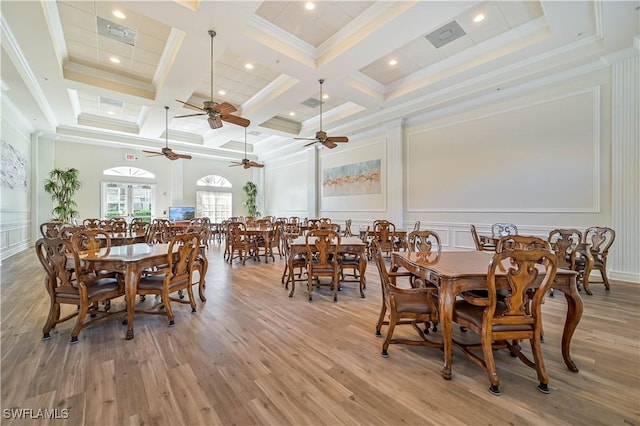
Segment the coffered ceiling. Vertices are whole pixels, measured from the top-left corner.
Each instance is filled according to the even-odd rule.
[[[595,63],[638,42],[640,14],[637,1],[316,1],[311,10],[301,1],[2,1],[2,93],[31,120],[35,129],[72,140],[125,145],[137,150],[163,146],[165,125],[164,106],[169,105],[171,116],[198,113],[177,100],[200,106],[207,100],[232,103],[238,110],[235,114],[251,120],[247,134],[250,150],[263,161],[303,148],[304,143],[293,138],[312,136],[319,128],[320,78],[325,78],[322,126],[329,134],[351,135],[380,124],[425,113],[558,73]],[[182,152],[213,158],[239,158],[243,155],[244,128],[226,122],[221,129],[210,129],[205,116],[169,119],[169,143]],[[207,31],[216,30],[213,40]]]

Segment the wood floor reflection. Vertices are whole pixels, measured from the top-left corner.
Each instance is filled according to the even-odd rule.
[[[335,304],[327,286],[315,291],[313,303],[308,303],[306,286],[298,284],[292,299],[280,283],[284,260],[266,264],[248,260],[246,265],[224,263],[220,246],[215,243],[208,252],[207,303],[198,302],[196,315],[185,305],[175,305],[176,326],[168,329],[166,317],[136,315],[134,341],[124,341],[125,328],[118,319],[83,329],[78,345],[68,345],[73,320],[56,326],[49,341],[41,341],[41,331],[48,309],[42,270],[32,249],[2,262],[1,305],[1,370],[2,424],[171,425],[249,424],[306,425],[369,424],[408,425],[497,424],[539,425],[560,424],[640,424],[640,285],[612,281],[612,290],[607,293],[602,285],[592,285],[593,296],[583,295],[585,313],[573,339],[572,354],[581,372],[571,373],[560,356],[560,339],[567,306],[562,295],[547,299],[543,307],[545,338],[543,352],[550,379],[551,395],[539,394],[535,372],[502,350],[495,355],[503,393],[499,398],[488,393],[489,382],[483,371],[454,348],[453,380],[445,382],[440,375],[442,356],[438,349],[391,345],[388,360],[380,356],[381,340],[373,335],[381,301],[379,283],[374,262],[368,262],[366,299],[360,298],[357,283],[345,283]],[[10,419],[6,410],[13,408],[33,409],[68,408],[68,420]],[[410,328],[397,334],[412,333]]]

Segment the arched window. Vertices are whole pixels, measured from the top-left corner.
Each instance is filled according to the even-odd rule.
[[[104,175],[125,177],[148,178],[155,178],[154,174],[148,171],[134,167],[128,167],[122,166],[103,170]]]
[[[230,188],[233,186],[230,181],[223,177],[218,175],[209,175],[201,178],[197,181],[197,186],[210,186]]]
[[[209,175],[198,179],[197,186],[202,187],[208,187],[196,191],[196,215],[200,217],[209,217],[212,223],[219,223],[232,217],[232,194],[231,190],[232,186],[231,182],[219,175]]]

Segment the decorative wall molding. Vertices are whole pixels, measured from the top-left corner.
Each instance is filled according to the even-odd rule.
[[[600,213],[601,159],[601,130],[600,85],[584,89],[576,90],[551,97],[509,106],[490,112],[478,112],[472,116],[468,114],[457,120],[425,126],[415,126],[407,131],[407,189],[407,212],[452,212],[475,213],[483,212],[588,213]],[[559,191],[567,192],[558,185],[563,176],[561,166],[563,157],[574,162],[566,167],[574,166],[581,162],[575,157],[568,156],[567,150],[580,152],[582,139],[577,137],[565,146],[558,146],[558,159],[541,160],[548,157],[546,152],[527,152],[522,143],[512,148],[507,144],[502,152],[493,146],[493,151],[504,153],[494,159],[474,158],[473,153],[487,153],[469,144],[470,151],[463,150],[458,133],[451,134],[459,144],[449,145],[443,141],[443,129],[459,131],[484,128],[495,133],[495,118],[504,114],[504,130],[507,134],[501,144],[506,144],[517,134],[522,123],[513,121],[528,108],[549,111],[555,101],[555,109],[583,106],[568,122],[590,139],[588,159],[592,163],[576,170],[573,175],[566,175],[565,181],[572,189],[581,189],[572,193],[577,197],[571,198],[562,195]],[[548,194],[549,205],[538,207],[523,205],[523,194],[514,191],[513,183],[509,181],[509,170],[516,173],[519,167],[540,168],[541,186],[530,188],[534,197],[539,200]],[[417,179],[433,166],[444,167],[440,161],[433,158],[448,152],[457,157],[442,160],[452,167],[446,173],[458,177],[458,181],[452,183],[457,189],[458,193],[451,194],[433,185],[425,186],[423,180]],[[482,206],[482,199],[468,200],[469,207],[464,206],[466,198],[462,197],[460,188],[474,184],[480,188],[496,188],[491,193],[495,200],[485,200],[488,205]],[[540,134],[526,135],[529,139],[545,140],[545,133],[550,129],[540,128]],[[435,200],[443,204],[425,208],[426,200]],[[433,178],[439,177],[443,183],[450,182],[447,176],[438,175]],[[473,195],[480,196],[470,188],[465,188]],[[580,172],[585,175],[585,180],[579,181]],[[589,99],[590,105],[584,105],[585,97]],[[531,120],[527,125],[531,127],[537,124]],[[574,204],[560,205],[565,200]],[[586,127],[582,124],[588,122],[592,127]],[[460,168],[459,174],[455,170],[456,166]],[[536,117],[532,109],[530,116]],[[465,178],[470,182],[464,186]],[[485,143],[480,137],[478,143]],[[542,159],[536,164],[536,158]],[[534,182],[522,182],[530,185]],[[443,201],[449,195],[450,200]]]

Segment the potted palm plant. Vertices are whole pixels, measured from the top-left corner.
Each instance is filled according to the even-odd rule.
[[[78,191],[81,186],[79,178],[79,171],[74,168],[62,169],[56,168],[50,171],[49,176],[44,182],[44,191],[51,196],[53,202],[56,204],[52,211],[55,220],[63,222],[69,222],[74,218],[78,216],[77,205],[73,198],[74,194]]]
[[[255,218],[260,217],[260,212],[257,211],[257,186],[252,181],[248,181],[243,187],[245,193],[247,198],[243,204],[247,209],[247,215]]]

